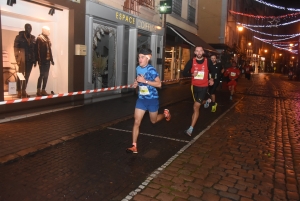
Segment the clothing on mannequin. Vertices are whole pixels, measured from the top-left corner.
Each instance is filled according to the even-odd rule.
[[[42,34],[41,34],[37,37],[36,44],[36,61],[38,62],[40,71],[40,75],[38,79],[37,86],[37,96],[46,96],[50,95],[45,90],[47,84],[49,73],[50,68],[50,64],[54,65],[53,56],[52,58],[51,42],[49,37],[50,33],[50,28],[46,26],[45,25],[42,29]]]
[[[30,96],[26,93],[26,90],[28,82],[32,68],[33,65],[36,66],[35,51],[35,46],[36,40],[34,35],[31,35],[32,27],[31,25],[27,23],[24,27],[26,31],[21,31],[20,30],[19,35],[17,35],[14,41],[14,53],[16,61],[19,67],[18,71],[24,75],[25,79],[26,80],[21,82],[18,78],[17,80],[17,84],[18,98],[22,98],[20,97],[26,98]]]

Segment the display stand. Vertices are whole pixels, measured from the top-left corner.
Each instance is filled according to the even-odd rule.
[[[22,94],[23,88],[22,90],[23,83],[25,80],[25,78],[23,74],[21,73],[17,73],[18,78],[20,81],[20,83],[21,87],[20,85],[21,94],[21,98],[23,98],[22,96],[23,92]]]

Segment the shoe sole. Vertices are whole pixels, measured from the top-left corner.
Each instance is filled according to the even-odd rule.
[[[169,111],[170,110],[164,110],[167,111],[168,115],[169,116],[164,118],[166,118],[166,121],[170,121],[171,119],[171,115]],[[164,114],[165,116],[165,113]]]
[[[189,136],[191,137],[191,134],[187,133],[187,131],[184,132],[184,133]]]
[[[137,154],[138,152],[137,151],[135,152],[131,150],[127,149],[126,150],[127,153],[132,153]]]

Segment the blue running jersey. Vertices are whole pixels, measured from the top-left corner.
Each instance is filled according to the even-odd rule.
[[[147,84],[138,82],[139,92],[139,98],[142,99],[157,99],[158,97],[158,92],[156,88]],[[143,67],[137,66],[136,71],[137,76],[139,75],[143,75],[146,80],[149,81],[155,81],[155,78],[159,76],[158,72],[156,70],[153,66],[148,64],[146,67]],[[142,86],[143,87],[144,87],[146,86],[149,92],[150,93],[146,95],[142,95],[140,90]]]

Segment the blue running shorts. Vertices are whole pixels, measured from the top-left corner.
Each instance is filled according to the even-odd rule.
[[[136,108],[146,111],[148,110],[150,112],[157,112],[159,108],[159,100],[157,99],[140,99],[138,98],[136,102],[136,104],[135,108]]]

